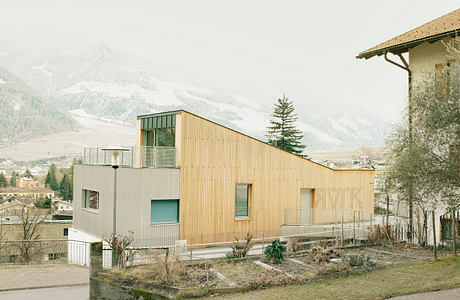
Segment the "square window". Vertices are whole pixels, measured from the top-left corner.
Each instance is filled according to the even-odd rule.
[[[83,207],[86,208],[96,210],[100,209],[99,208],[99,192],[90,190],[83,190],[83,194],[82,192],[83,198]]]
[[[251,184],[236,184],[235,197],[235,217],[245,217],[249,217],[249,204],[250,198]]]
[[[151,223],[179,223],[179,200],[175,199],[173,200],[151,200]]]

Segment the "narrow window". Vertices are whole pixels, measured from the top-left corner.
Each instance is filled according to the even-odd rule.
[[[68,228],[64,228],[63,230],[63,234],[64,236],[68,236]]]
[[[96,210],[100,209],[99,208],[99,192],[90,190],[83,190],[82,194],[83,196],[83,207],[86,208]]]
[[[179,200],[175,199],[173,200],[151,200],[151,223],[179,223]]]
[[[251,184],[236,184],[235,199],[235,217],[238,218],[248,218],[249,216],[249,206],[250,196]]]

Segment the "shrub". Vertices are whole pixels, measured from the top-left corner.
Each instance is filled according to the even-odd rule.
[[[245,239],[245,240],[242,244],[239,240],[235,235],[235,240],[232,245],[232,252],[226,253],[226,257],[227,259],[240,258],[245,258],[247,255],[249,251],[254,245],[252,241],[252,234],[248,233],[247,232]]]
[[[266,256],[266,260],[270,261],[273,263],[279,263],[284,260],[284,256],[283,254],[286,250],[286,246],[285,246],[287,242],[285,241],[274,240],[271,244],[272,245],[268,245],[264,252]]]
[[[368,226],[367,239],[372,242],[377,243],[381,243],[390,241],[390,242],[395,240],[395,238],[394,229],[389,225],[381,226],[383,225],[376,225]]]
[[[376,262],[372,260],[371,260],[369,255],[365,256],[363,251],[362,251],[358,254],[350,254],[345,257],[345,262],[351,266],[354,267],[360,267],[373,268],[376,266]]]

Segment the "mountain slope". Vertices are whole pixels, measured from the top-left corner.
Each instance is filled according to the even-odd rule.
[[[45,98],[40,95],[15,76],[5,69],[0,67],[0,136],[1,144],[5,144],[43,135],[71,130],[75,128],[76,124],[69,114]]]
[[[0,57],[0,63],[7,64],[32,86],[69,110],[84,109],[84,111],[103,120],[133,126],[137,115],[182,108],[227,126],[263,140],[272,105],[263,105],[244,96],[178,82],[170,82],[160,79],[155,73],[155,68],[138,58],[120,54],[106,46],[100,44],[82,49],[61,47],[18,55],[13,51],[6,51]],[[387,123],[361,107],[333,104],[328,106],[324,103],[316,104],[311,103],[309,111],[297,111],[299,117],[298,126],[305,134],[304,141],[309,149],[342,148],[352,148],[362,146],[381,146],[389,127]],[[343,103],[347,103],[346,99],[338,99]]]

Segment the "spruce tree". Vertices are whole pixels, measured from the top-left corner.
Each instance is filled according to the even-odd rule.
[[[59,193],[60,197],[64,200],[72,200],[72,189],[73,189],[72,185],[71,176],[66,173],[64,173],[64,175],[61,180],[60,182],[59,189]]]
[[[18,173],[14,171],[13,170],[12,175],[10,179],[10,186],[12,187],[16,187],[16,179],[18,175]]]
[[[52,164],[51,164],[48,172],[45,179],[45,185],[47,185],[51,190],[56,191],[58,190],[59,186],[59,185],[56,178],[56,167],[54,163]]]
[[[4,188],[7,187],[8,187],[8,183],[3,173],[0,173],[0,187]]]
[[[284,94],[283,97],[278,99],[274,107],[274,109],[267,131],[266,135],[268,139],[268,143],[272,144],[278,148],[300,156],[306,146],[302,143],[303,133],[295,127],[295,123],[297,120],[297,116],[294,112],[294,107],[292,102]]]
[[[24,177],[29,178],[29,179],[33,177],[30,170],[28,169],[27,169],[24,174]]]

